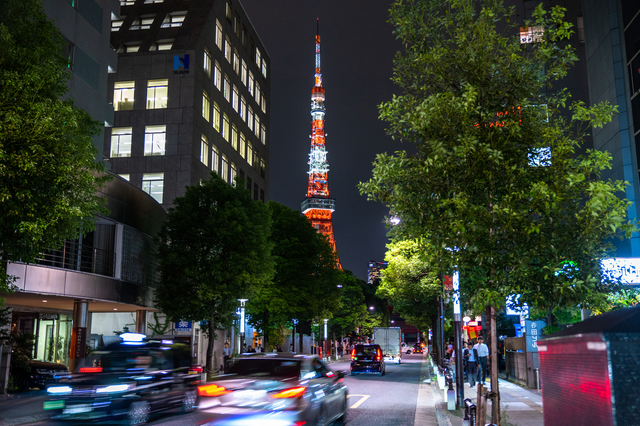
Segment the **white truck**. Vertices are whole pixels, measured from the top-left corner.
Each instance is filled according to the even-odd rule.
[[[374,344],[380,345],[386,363],[395,363],[400,364],[402,356],[401,347],[402,338],[401,327],[374,327],[372,339]]]

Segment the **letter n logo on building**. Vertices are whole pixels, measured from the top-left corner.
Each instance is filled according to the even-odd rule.
[[[175,71],[184,70],[188,70],[189,68],[189,55],[185,54],[182,58],[178,55],[174,55],[173,70]]]

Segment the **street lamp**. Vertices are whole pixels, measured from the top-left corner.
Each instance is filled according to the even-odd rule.
[[[325,351],[324,356],[327,357],[327,349],[328,351],[327,344],[327,327],[328,319],[324,319],[324,347]]]
[[[242,353],[244,349],[245,335],[245,303],[249,300],[247,299],[238,299],[241,305],[241,310],[240,331],[241,342],[240,345],[240,353]]]
[[[369,310],[373,311],[374,310],[374,306],[370,306],[369,309]]]
[[[292,321],[293,325],[292,342],[292,352],[295,353],[295,343],[296,325],[297,325],[299,321],[297,319],[293,319]],[[300,347],[300,349],[302,353],[302,349]]]

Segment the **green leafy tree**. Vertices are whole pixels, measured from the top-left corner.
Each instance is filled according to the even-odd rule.
[[[271,220],[267,206],[260,202],[252,200],[241,179],[237,179],[236,185],[230,185],[212,172],[210,179],[197,186],[188,187],[184,196],[175,199],[157,238],[159,264],[162,278],[155,290],[154,298],[157,308],[175,322],[181,319],[207,322],[206,332],[209,337],[207,349],[207,370],[212,371],[215,330],[231,326],[240,298],[250,298],[272,279],[273,271],[269,238]]]
[[[301,328],[315,318],[325,315],[338,303],[339,297],[337,286],[341,279],[334,252],[325,237],[316,231],[304,215],[281,204],[271,201],[268,206],[273,222],[270,240],[273,246],[272,253],[275,270],[274,279],[259,290],[247,305],[251,323],[263,332],[267,348],[271,338],[282,331],[292,319],[299,319]]]
[[[605,103],[588,108],[577,102],[567,107],[568,93],[559,88],[559,81],[577,59],[572,47],[564,41],[571,33],[571,24],[564,21],[564,9],[555,6],[549,13],[538,6],[526,26],[540,29],[532,43],[519,43],[518,28],[523,23],[511,21],[514,11],[504,7],[501,0],[486,0],[480,3],[469,0],[397,0],[391,8],[391,21],[406,50],[396,55],[393,79],[403,93],[380,106],[380,114],[393,138],[415,143],[415,153],[398,152],[393,155],[380,154],[375,161],[372,179],[360,185],[361,192],[388,205],[402,220],[395,232],[405,239],[420,239],[435,249],[430,263],[438,265],[441,273],[459,269],[464,292],[477,311],[486,304],[492,313],[511,294],[522,294],[521,301],[548,306],[598,303],[598,295],[609,290],[602,282],[598,261],[612,250],[609,239],[631,234],[633,227],[626,222],[627,201],[616,196],[624,191],[625,183],[600,180],[600,174],[611,163],[609,153],[590,150],[578,156],[587,128],[600,126],[610,120],[616,109]],[[579,265],[567,274],[556,274],[567,259]]]
[[[357,328],[361,327],[367,319],[368,311],[363,290],[369,285],[364,281],[354,276],[352,272],[347,270],[343,270],[342,287],[340,291],[340,297],[339,308],[332,311],[333,316],[330,323],[333,333],[342,336],[355,332]]]
[[[99,124],[84,111],[74,106],[72,100],[60,100],[68,91],[69,70],[68,61],[62,56],[63,48],[62,37],[43,11],[41,2],[37,0],[3,0],[0,4],[0,128],[0,256],[0,293],[11,289],[11,280],[6,274],[6,261],[32,261],[42,251],[59,247],[63,239],[76,239],[79,233],[93,230],[96,213],[105,213],[103,200],[95,192],[107,180],[101,163],[96,162],[92,137],[101,132]]]

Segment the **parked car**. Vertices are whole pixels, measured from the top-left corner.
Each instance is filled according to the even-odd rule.
[[[209,416],[213,416],[208,424],[213,425],[261,424],[300,425],[304,424],[322,426],[346,422],[348,389],[344,381],[344,372],[333,372],[316,356],[287,353],[256,353],[234,358],[228,366],[227,374],[220,376],[215,381],[198,386],[199,408]]]
[[[413,353],[413,347],[405,345],[403,345],[401,349],[402,351],[402,353],[410,354]]]
[[[351,375],[354,375],[362,373],[376,373],[382,376],[385,374],[385,362],[381,347],[376,344],[359,344],[354,347],[351,354]]]
[[[126,333],[122,335],[123,341],[110,344],[103,350],[94,351],[86,361],[88,366],[80,368],[79,373],[53,386],[47,387],[47,392],[51,399],[44,402],[44,410],[54,410],[54,419],[88,421],[123,418],[130,424],[142,424],[147,422],[153,414],[162,411],[176,409],[186,412],[194,410],[197,402],[197,391],[198,375],[188,374],[191,363],[190,349],[187,345],[165,340],[160,341],[146,340],[144,334]]]
[[[62,379],[72,377],[66,365],[56,363],[36,360],[30,360],[29,365],[30,369],[29,386],[31,388],[38,388],[42,390],[46,388],[46,386],[57,383]]]

